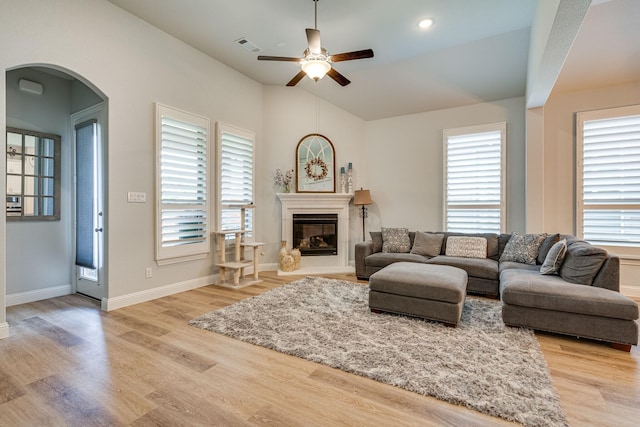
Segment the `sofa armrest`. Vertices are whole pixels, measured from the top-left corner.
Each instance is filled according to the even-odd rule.
[[[365,258],[370,255],[374,253],[374,244],[373,240],[369,240],[364,242],[360,242],[355,245],[355,262],[356,276],[359,278],[366,279],[366,271]]]

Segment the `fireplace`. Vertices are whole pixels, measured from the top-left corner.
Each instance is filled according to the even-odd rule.
[[[303,224],[304,231],[307,235],[300,238],[300,242],[305,238],[309,239],[309,248],[314,250],[307,253],[301,258],[301,269],[290,272],[283,272],[278,269],[278,275],[329,274],[348,274],[354,272],[354,268],[349,262],[349,206],[354,194],[340,193],[278,193],[277,196],[280,200],[282,205],[282,219],[281,240],[287,241],[287,248],[302,246],[294,239],[294,216],[298,219],[308,220],[309,216],[321,218],[320,222],[325,223],[327,218],[332,217],[331,225],[314,223]],[[314,239],[314,245],[312,249],[311,238],[321,236],[322,240]],[[329,252],[329,247],[324,247],[323,240],[325,244],[333,246]],[[333,238],[327,236],[331,234],[336,234]],[[333,222],[335,217],[337,217],[337,222]]]
[[[299,248],[302,256],[315,256],[338,255],[338,214],[313,214],[293,214],[293,247]]]

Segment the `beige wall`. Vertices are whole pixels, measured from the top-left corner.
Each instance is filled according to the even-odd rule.
[[[194,49],[104,0],[3,0],[0,15],[0,70],[5,71],[19,66],[45,64],[61,68],[91,84],[108,98],[108,164],[107,181],[108,203],[105,230],[108,237],[108,299],[116,299],[135,293],[143,297],[156,295],[157,290],[169,285],[207,278],[214,273],[212,253],[207,259],[159,267],[154,260],[155,228],[154,223],[155,191],[154,102],[160,103],[208,117],[213,126],[217,120],[256,132],[258,145],[262,143],[262,85]],[[0,213],[0,308],[4,307],[5,283],[4,270],[5,221]],[[127,191],[141,191],[147,194],[147,204],[127,204]],[[5,88],[3,83],[0,89],[0,128],[6,127]],[[0,183],[3,189],[5,163],[3,154],[0,158]],[[144,267],[153,267],[153,278],[145,279]],[[4,319],[4,310],[0,309],[0,327]],[[4,145],[4,132],[0,138],[0,145]],[[211,192],[212,208],[215,195]],[[263,181],[257,183],[259,192]]]
[[[303,136],[312,133],[319,133],[327,137],[334,145],[336,160],[336,173],[339,174],[339,168],[351,162],[353,166],[354,188],[367,187],[367,172],[365,158],[363,154],[365,127],[365,121],[301,89],[277,86],[264,86],[263,91],[264,132],[263,137],[265,149],[257,160],[261,170],[260,175],[265,184],[259,198],[259,231],[262,241],[266,243],[264,262],[271,263],[274,270],[281,239],[281,205],[275,194],[278,190],[273,184],[273,175],[276,169],[295,169],[295,151],[298,143]],[[350,248],[349,259],[353,260],[354,244],[362,238],[361,223],[358,217],[357,208],[352,205],[350,212]],[[338,181],[336,187],[340,192]]]
[[[603,109],[635,104],[640,104],[640,82],[582,91],[559,93],[553,93],[544,107],[544,164],[542,189],[543,207],[542,212],[545,231],[550,232],[576,233],[575,224],[575,116],[577,112]],[[632,248],[607,248],[612,252],[621,256],[622,268],[621,286],[624,286],[623,292],[640,296],[640,251]],[[531,180],[526,187],[533,187],[537,191],[541,191],[539,183]],[[531,158],[526,167],[536,168],[535,159]]]
[[[370,208],[369,229],[379,231],[381,226],[390,227],[407,227],[413,230],[443,230],[443,129],[507,121],[507,231],[525,231],[525,111],[524,96],[494,102],[422,113],[368,122],[366,126],[364,153],[368,170],[368,181],[374,203]]]

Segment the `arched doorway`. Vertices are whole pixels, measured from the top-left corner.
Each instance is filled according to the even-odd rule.
[[[53,161],[53,155],[39,151],[38,141],[26,148],[21,160],[26,166],[19,171],[23,176],[21,189],[11,188],[12,194],[7,194],[7,203],[14,202],[13,209],[24,209],[19,220],[15,212],[7,216],[6,231],[6,305],[10,306],[80,291],[98,300],[107,297],[106,258],[104,257],[106,204],[103,181],[107,142],[107,100],[105,95],[82,77],[68,70],[50,65],[31,65],[14,68],[6,72],[6,128],[60,136],[58,176],[47,170],[30,167],[28,162]],[[40,193],[49,191],[43,182],[55,180],[55,202],[59,211],[59,218],[30,218],[37,209],[31,206],[27,212],[26,201],[44,197]],[[79,252],[92,260],[77,266]],[[86,234],[90,222],[93,233]],[[78,164],[91,167],[78,168]],[[90,210],[92,218],[85,216]],[[91,149],[85,149],[87,144],[91,144]],[[15,172],[14,182],[19,181]],[[76,138],[80,133],[82,142]]]

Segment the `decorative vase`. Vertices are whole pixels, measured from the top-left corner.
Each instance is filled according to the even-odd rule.
[[[293,257],[290,255],[285,255],[280,262],[280,269],[284,272],[290,272],[294,270],[295,268],[295,263]]]
[[[290,193],[290,184],[283,184],[283,192],[286,193]]]
[[[298,248],[294,248],[289,252],[292,257],[294,261],[294,269],[296,270],[300,269],[301,257],[301,253],[299,249]]]
[[[281,243],[281,248],[279,252],[279,263],[281,266],[283,258],[288,255],[288,252],[286,248],[287,241],[286,240],[282,240]]]

